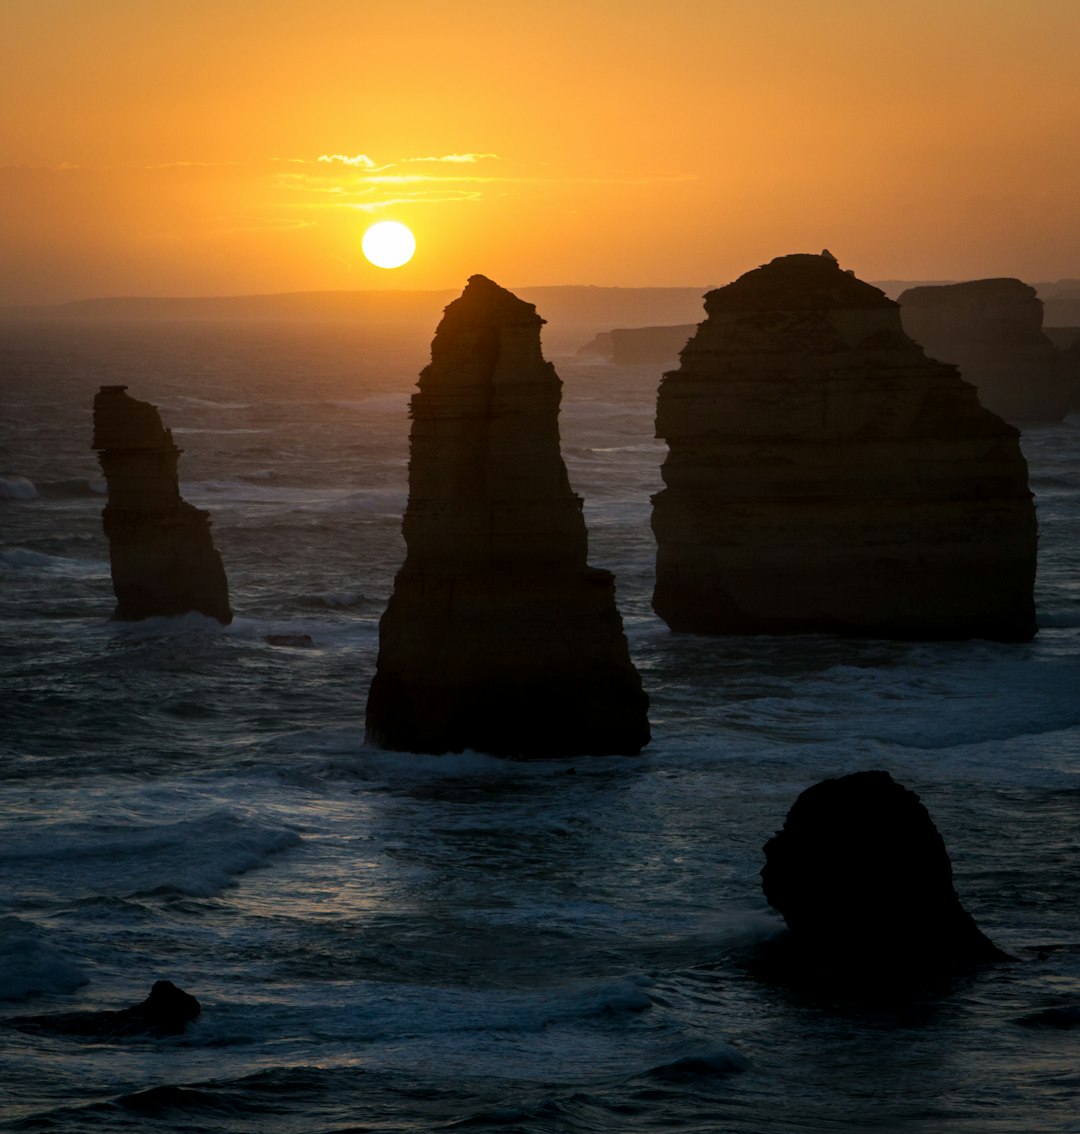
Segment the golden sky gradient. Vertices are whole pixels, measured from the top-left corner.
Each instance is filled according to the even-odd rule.
[[[101,295],[205,295],[380,287],[457,288],[476,271],[513,286],[569,283],[702,286],[723,283],[778,254],[828,248],[864,279],[957,279],[1010,274],[1033,282],[1080,275],[1080,0],[469,0],[0,0],[0,303],[51,302]],[[417,234],[417,256],[403,268],[386,272],[364,262],[359,246],[364,227],[380,218],[404,221]]]

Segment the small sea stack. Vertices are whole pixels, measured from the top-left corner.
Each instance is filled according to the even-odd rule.
[[[153,985],[147,999],[129,1008],[112,1011],[91,1011],[15,1017],[7,1021],[10,1026],[27,1033],[75,1037],[107,1042],[133,1038],[160,1038],[183,1034],[188,1024],[197,1019],[202,1012],[198,999],[167,980],[157,980]]]
[[[945,285],[912,287],[898,296],[904,330],[933,357],[957,364],[964,379],[977,387],[980,401],[987,408],[1013,424],[1060,420],[1071,410],[1080,380],[1073,363],[1043,331],[1043,304],[1034,288],[1015,278],[992,278]]]
[[[572,491],[561,455],[558,422],[562,382],[540,351],[540,319],[534,307],[481,275],[474,275],[460,297],[447,306],[432,343],[430,364],[422,371],[411,407],[409,498],[403,524],[407,553],[380,625],[379,656],[365,711],[368,742],[390,750],[436,754],[469,750],[518,758],[638,753],[649,740],[648,701],[630,658],[610,572],[587,566],[587,537],[580,498]]]
[[[664,374],[658,396],[656,432],[669,445],[662,471],[665,488],[655,496],[652,523],[658,546],[654,609],[674,631],[707,634],[831,633],[854,636],[927,640],[979,638],[1022,642],[1035,634],[1036,519],[1017,429],[984,408],[954,366],[932,360],[903,330],[897,304],[823,254],[782,256],[705,296],[706,317],[682,352],[680,369]]]
[[[866,771],[820,782],[801,793],[789,811],[782,829],[765,844],[762,884],[767,902],[783,916],[791,935],[778,952],[794,971],[857,980],[903,981],[907,976],[948,973],[977,965],[1011,960],[981,932],[961,903],[953,885],[952,866],[942,838],[917,794],[896,783],[886,771]]]
[[[211,537],[209,513],[184,501],[179,492],[177,464],[180,453],[154,405],[132,398],[119,386],[102,386],[94,401],[94,434],[92,447],[97,450],[108,488],[107,504],[103,512],[103,527],[109,542],[112,579],[118,604],[113,618],[127,621],[197,612],[227,624],[232,620],[225,570]]]

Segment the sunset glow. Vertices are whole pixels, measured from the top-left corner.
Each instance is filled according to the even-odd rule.
[[[301,20],[285,0],[218,5],[16,0],[0,10],[0,98],[11,110],[0,129],[0,254],[6,267],[0,303],[47,302],[104,294],[219,294],[403,286],[406,274],[378,270],[355,254],[357,230],[392,216],[412,228],[425,255],[407,270],[409,288],[455,287],[479,269],[508,284],[717,285],[780,253],[827,247],[864,278],[951,279],[1007,274],[1035,280],[1080,274],[1080,148],[1071,143],[1080,112],[1076,66],[1080,5],[1072,1],[912,0],[903,8],[838,0],[728,0],[714,5],[678,0],[659,9],[607,0],[557,0],[540,9],[482,0],[468,8],[417,0],[387,6],[311,0]]]
[[[394,269],[402,266],[412,260],[416,247],[415,238],[407,226],[395,221],[381,221],[368,228],[362,238],[362,250],[367,260],[376,266],[385,269]]]

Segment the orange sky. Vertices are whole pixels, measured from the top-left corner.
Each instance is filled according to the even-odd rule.
[[[2,0],[0,15],[0,303],[49,302],[99,295],[199,295],[379,287],[456,288],[478,270],[508,286],[572,283],[632,285],[718,285],[778,254],[828,248],[862,278],[942,279],[1014,274],[1033,282],[1080,274],[1080,0],[469,0]],[[365,264],[358,249],[363,229],[376,219],[400,219],[416,232],[419,252],[411,264],[390,273]]]

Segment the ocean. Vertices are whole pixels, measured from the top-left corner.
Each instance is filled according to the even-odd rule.
[[[652,742],[640,757],[516,762],[474,754],[426,758],[366,748],[362,721],[383,610],[404,551],[399,527],[407,493],[408,401],[433,333],[332,323],[49,321],[0,327],[0,1129],[7,1131],[156,1131],[285,1134],[483,1130],[502,1133],[1080,1132],[1080,416],[1023,434],[1039,516],[1038,637],[1024,645],[675,636],[650,612],[654,547],[648,519],[664,450],[651,428],[659,367],[620,367],[549,352],[565,384],[561,428],[570,481],[584,498],[592,564],[613,570],[632,655],[651,698]],[[919,794],[945,839],[962,901],[991,939],[1018,959],[919,994],[870,1003],[772,985],[753,976],[746,959],[783,925],[761,896],[762,849],[802,790],[824,777],[880,768]],[[131,396],[156,403],[179,445],[182,494],[211,513],[237,617],[227,629],[199,616],[116,624],[101,514],[104,487],[91,445],[92,397],[101,384],[127,384]],[[23,1034],[4,1023],[17,1015],[122,1008],[143,1000],[155,979],[169,979],[200,999],[203,1015],[180,1037],[107,1041]],[[310,635],[310,649],[270,646],[273,634]]]

